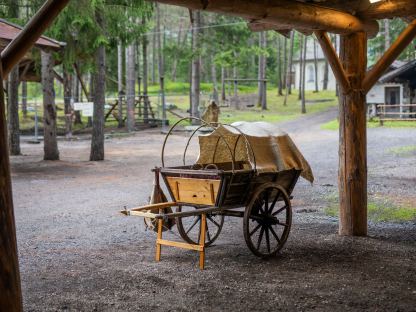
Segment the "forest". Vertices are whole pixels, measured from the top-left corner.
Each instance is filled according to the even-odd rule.
[[[317,40],[312,36],[293,31],[289,33],[280,33],[273,31],[260,31],[239,18],[197,11],[138,0],[73,0],[45,35],[63,44],[60,52],[35,49],[31,52],[39,78],[36,82],[19,78],[19,70],[16,65],[5,85],[8,101],[8,121],[10,150],[13,155],[20,155],[20,134],[31,133],[38,128],[44,133],[45,159],[51,160],[60,159],[56,136],[63,135],[70,139],[76,130],[92,133],[90,160],[104,160],[104,129],[122,129],[129,132],[138,129],[138,125],[166,124],[186,115],[200,117],[209,102],[213,101],[223,106],[232,106],[232,100],[242,94],[248,96],[255,103],[253,111],[246,114],[235,109],[226,109],[222,120],[247,119],[254,120],[259,117],[272,121],[284,119],[287,112],[307,113],[306,98],[330,98],[335,100],[335,92],[327,91],[329,66],[326,62],[323,77],[319,77],[315,66],[316,86],[314,92],[305,92],[305,68],[306,46],[313,44],[316,64]],[[400,19],[380,21],[380,33],[369,42],[368,51],[369,65],[373,64],[405,27],[405,23]],[[24,25],[42,4],[42,0],[3,0],[0,6],[0,17],[13,24]],[[93,102],[93,113],[87,116],[74,109],[74,102]],[[300,62],[301,74],[299,85],[295,84],[293,69],[294,58]],[[414,60],[416,55],[413,44],[399,57],[404,60]],[[339,38],[334,35],[330,37],[337,49]],[[322,88],[318,87],[318,81],[323,81]]]

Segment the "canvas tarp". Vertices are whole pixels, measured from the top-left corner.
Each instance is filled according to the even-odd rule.
[[[229,126],[221,126],[208,135],[199,136],[200,154],[196,163],[205,164],[230,162],[234,153],[236,162],[242,161],[252,168],[256,167],[259,172],[276,172],[284,170],[294,169],[301,170],[301,176],[312,183],[314,179],[312,171],[308,163],[289,136],[274,125],[264,122],[237,122]]]

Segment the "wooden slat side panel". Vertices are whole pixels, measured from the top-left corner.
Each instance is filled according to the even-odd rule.
[[[220,180],[203,179],[195,179],[175,177],[167,177],[167,181],[176,201],[193,204],[214,205],[219,191]],[[213,190],[214,195],[210,194]]]

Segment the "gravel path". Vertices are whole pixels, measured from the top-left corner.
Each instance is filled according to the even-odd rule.
[[[141,219],[122,217],[116,212],[125,206],[132,207],[145,203],[151,190],[152,176],[149,169],[159,164],[160,149],[163,138],[157,131],[138,132],[134,136],[106,141],[106,162],[88,163],[89,141],[60,142],[61,162],[42,162],[42,146],[22,144],[24,156],[12,157],[15,210],[25,311],[297,311],[358,311],[416,311],[416,222],[369,224],[369,237],[361,238],[341,237],[337,235],[337,219],[326,216],[322,211],[337,190],[337,160],[338,136],[336,132],[319,130],[318,123],[327,121],[333,112],[329,112],[324,118],[307,124],[303,120],[284,126],[311,164],[316,180],[313,186],[304,181],[299,182],[294,193],[294,225],[286,247],[276,259],[264,261],[253,256],[245,245],[241,220],[227,219],[222,233],[215,245],[207,250],[206,271],[198,271],[196,252],[164,248],[161,263],[153,262],[155,234],[145,230]],[[369,195],[379,194],[397,202],[404,198],[416,207],[416,155],[398,156],[391,149],[416,143],[416,129],[377,129],[368,130],[369,176]],[[169,150],[171,161],[181,155],[184,137],[174,136]],[[176,234],[167,233],[167,238],[176,238]]]

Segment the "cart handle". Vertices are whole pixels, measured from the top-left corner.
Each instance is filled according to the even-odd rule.
[[[168,137],[172,134],[173,131],[182,121],[187,120],[194,120],[198,121],[202,123],[201,127],[200,125],[196,130],[195,129],[188,140],[184,153],[183,158],[183,162],[185,166],[185,160],[187,149],[190,143],[190,141],[195,134],[198,130],[205,126],[209,127],[213,130],[215,131],[218,127],[214,126],[214,124],[217,125],[223,125],[219,123],[208,123],[203,120],[199,118],[193,117],[185,117],[176,122],[169,131],[166,136],[163,143],[161,157],[162,167],[165,167],[164,160],[164,152]],[[235,162],[234,155],[230,146],[221,133],[220,136],[224,141],[230,153],[232,162],[232,171],[234,174],[235,170]]]

